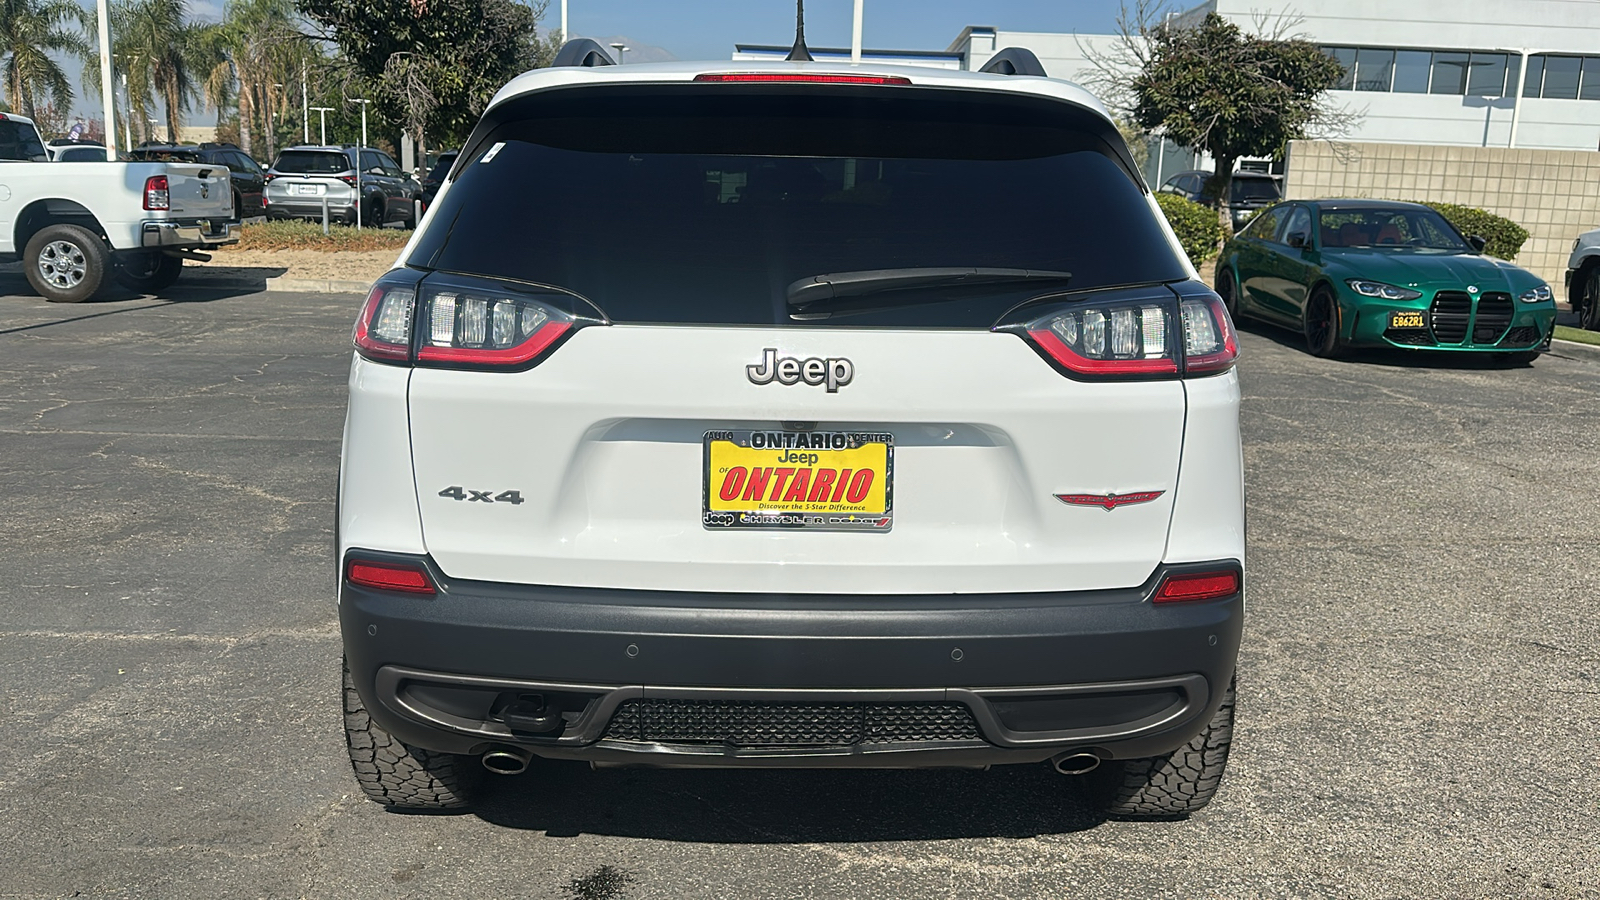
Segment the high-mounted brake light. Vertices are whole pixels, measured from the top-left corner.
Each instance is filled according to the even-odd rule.
[[[353,560],[347,565],[346,578],[353,585],[381,590],[433,595],[437,590],[425,568],[421,564],[383,563]]]
[[[857,74],[760,72],[756,73],[709,73],[697,75],[693,81],[719,83],[806,83],[872,85],[912,85],[911,79],[901,76],[871,75]]]
[[[156,175],[148,177],[145,184],[143,209],[147,210],[162,211],[170,209],[170,202],[169,181],[167,175]]]
[[[1216,572],[1190,573],[1168,575],[1161,583],[1152,597],[1152,602],[1179,602],[1218,599],[1234,595],[1240,590],[1240,575],[1235,569]]]

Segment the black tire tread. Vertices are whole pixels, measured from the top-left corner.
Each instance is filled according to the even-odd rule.
[[[1224,775],[1232,740],[1235,715],[1235,686],[1230,684],[1221,706],[1204,731],[1178,750],[1163,756],[1107,764],[1105,811],[1114,817],[1129,819],[1168,819],[1185,817],[1205,807],[1214,797]]]
[[[468,767],[471,762],[468,758],[409,746],[396,738],[371,719],[356,689],[347,662],[343,667],[343,699],[346,742],[356,779],[369,799],[392,808],[403,809],[461,809],[470,806],[477,773]]]
[[[42,228],[31,237],[24,248],[23,263],[25,276],[33,288],[49,302],[64,303],[78,303],[92,298],[102,286],[111,260],[106,245],[99,235],[79,225],[64,223],[57,223]],[[79,245],[84,252],[88,263],[85,281],[72,291],[62,292],[40,281],[37,272],[37,257],[41,247],[53,239],[70,239]]]
[[[1585,282],[1580,288],[1583,304],[1580,317],[1580,327],[1586,330],[1600,331],[1600,266],[1588,269],[1585,275]]]

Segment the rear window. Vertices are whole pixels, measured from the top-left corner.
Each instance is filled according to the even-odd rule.
[[[130,154],[132,159],[140,161],[165,161],[185,163],[196,163],[201,161],[200,153],[197,149],[177,148],[145,148],[132,150]]]
[[[1273,180],[1262,178],[1243,178],[1236,176],[1232,179],[1230,189],[1233,200],[1277,200],[1280,195],[1277,183]]]
[[[1059,102],[977,93],[900,88],[758,91],[723,84],[629,92],[624,89],[590,88],[535,95],[513,103],[469,150],[470,158],[409,261],[414,265],[565,288],[588,298],[613,321],[743,325],[988,327],[1016,303],[1045,291],[1039,286],[999,285],[963,291],[902,287],[887,293],[884,308],[818,320],[796,320],[787,301],[787,286],[816,275],[904,268],[984,267],[1072,272],[1071,291],[1181,279],[1187,275],[1150,209],[1143,187],[1107,141],[1115,135],[1096,117]]]
[[[102,147],[74,147],[59,152],[58,161],[73,162],[107,162],[106,150]]]
[[[48,159],[44,146],[33,126],[26,123],[8,119],[0,121],[0,160],[21,161],[44,161]]]
[[[330,175],[348,171],[351,167],[350,160],[345,154],[331,151],[286,151],[281,153],[273,167],[278,172],[288,174]]]

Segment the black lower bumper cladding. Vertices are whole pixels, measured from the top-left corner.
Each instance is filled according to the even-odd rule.
[[[1243,595],[1190,603],[1151,603],[1149,597],[1165,575],[1239,568],[1237,561],[1163,566],[1138,588],[1106,591],[972,595],[822,595],[724,594],[510,585],[449,579],[427,558],[352,551],[363,560],[424,563],[440,590],[435,596],[406,595],[342,585],[340,613],[346,656],[366,706],[381,725],[409,744],[443,752],[478,753],[495,744],[518,744],[541,756],[607,763],[697,766],[874,766],[977,765],[1044,760],[1065,750],[1089,750],[1109,759],[1168,753],[1198,733],[1214,713],[1233,671],[1242,627]]]

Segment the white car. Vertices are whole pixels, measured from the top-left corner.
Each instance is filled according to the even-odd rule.
[[[1600,228],[1580,234],[1574,242],[1565,279],[1569,304],[1578,317],[1580,327],[1600,332]]]
[[[1235,333],[1219,298],[1197,279],[1104,108],[1076,85],[1040,77],[801,62],[601,66],[602,48],[575,40],[553,67],[517,77],[491,103],[401,262],[374,286],[356,324],[339,490],[338,536],[347,744],[367,796],[393,807],[454,807],[470,803],[475,773],[519,774],[537,757],[616,765],[731,767],[901,767],[1042,764],[1091,777],[1107,810],[1130,818],[1187,815],[1212,799],[1227,760],[1243,609],[1244,514]],[[1004,56],[1021,72],[1038,66],[1014,51]]]
[[[159,162],[109,162],[103,158],[64,166],[52,161],[31,119],[0,113],[0,261],[20,260],[31,286],[49,302],[81,302],[95,295],[109,276],[130,290],[153,293],[176,282],[185,259],[209,260],[201,251],[239,242],[240,229],[226,166]]]

